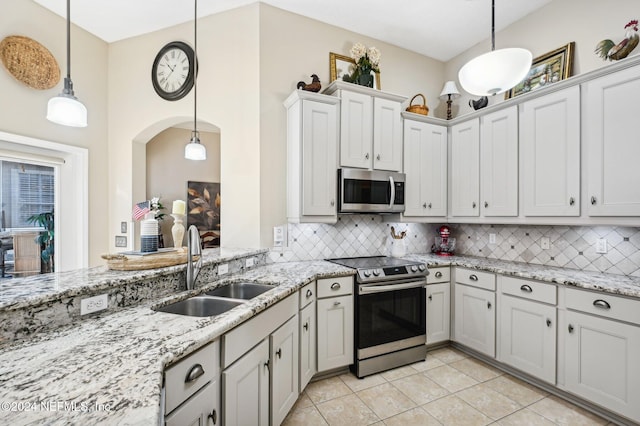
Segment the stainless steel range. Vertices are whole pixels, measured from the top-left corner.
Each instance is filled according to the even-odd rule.
[[[426,277],[429,271],[424,263],[382,256],[353,258],[329,259],[327,260],[357,270],[357,288],[355,294],[355,351],[356,357],[353,369],[357,377],[362,377],[425,359],[426,353]]]

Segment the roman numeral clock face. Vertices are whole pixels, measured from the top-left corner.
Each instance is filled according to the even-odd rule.
[[[193,86],[195,75],[195,58],[193,50],[190,46],[182,42],[175,41],[167,44],[157,54],[153,64],[151,77],[154,89],[158,95],[164,99],[174,101],[182,98],[187,95]]]

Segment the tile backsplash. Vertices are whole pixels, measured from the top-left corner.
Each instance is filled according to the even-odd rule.
[[[599,272],[640,277],[640,227],[590,226],[495,225],[463,224],[450,224],[453,237],[457,238],[455,254],[466,255]],[[405,244],[407,253],[429,253],[440,224],[410,224],[385,221],[391,216],[373,215],[342,215],[335,225],[319,224],[288,224],[288,246],[281,251],[271,250],[268,257],[271,262],[297,261],[344,257],[389,255],[392,243],[398,243],[390,237],[392,225],[398,233],[406,231]],[[607,239],[607,254],[596,253],[596,241],[601,238]],[[549,239],[549,249],[542,249],[540,240],[544,237]],[[495,234],[495,243],[489,243],[491,234]]]

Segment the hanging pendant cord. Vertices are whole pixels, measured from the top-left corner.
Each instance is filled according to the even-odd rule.
[[[71,76],[70,69],[71,68],[70,61],[70,48],[71,50],[70,43],[70,0],[67,0],[67,41],[66,39],[67,45],[67,78],[70,79],[70,74]]]
[[[197,48],[197,0],[194,0],[195,7],[194,8],[194,129],[195,135],[197,138],[197,83],[198,71]]]
[[[490,50],[494,51],[495,49],[495,0],[492,0],[492,26],[491,31],[492,41],[492,49]]]

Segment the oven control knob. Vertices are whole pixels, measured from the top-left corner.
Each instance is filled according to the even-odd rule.
[[[370,277],[371,275],[371,271],[369,270],[365,270],[364,269],[363,274],[366,277]]]
[[[420,264],[419,266],[419,270],[421,271],[425,271],[426,267],[424,264]]]
[[[417,273],[418,267],[416,265],[412,265],[411,268],[411,272],[415,273],[416,271]]]
[[[379,269],[374,269],[373,271],[373,275],[377,277],[378,276],[381,274],[381,270]]]

